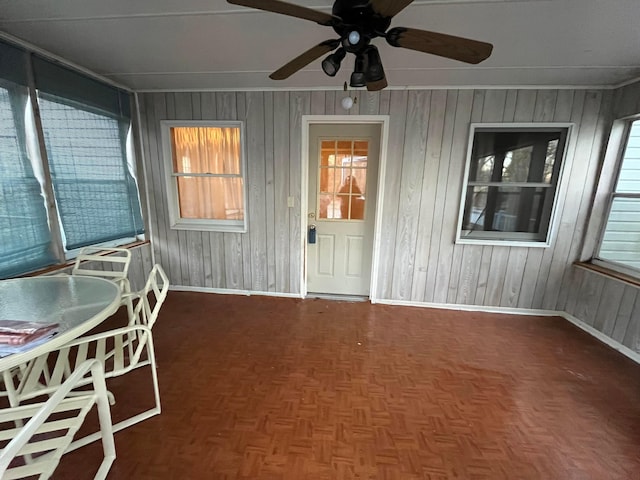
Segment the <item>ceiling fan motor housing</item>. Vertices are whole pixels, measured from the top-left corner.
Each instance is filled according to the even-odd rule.
[[[331,25],[339,36],[340,35],[343,47],[350,53],[358,53],[363,51],[369,44],[372,39],[384,35],[391,22],[391,17],[383,17],[376,13],[368,0],[336,0],[333,6],[332,14],[343,21]],[[357,43],[352,43],[352,39],[359,37]],[[356,31],[359,35],[349,35]]]

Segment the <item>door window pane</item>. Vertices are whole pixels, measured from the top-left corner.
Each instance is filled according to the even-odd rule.
[[[317,216],[321,219],[364,220],[366,183],[368,152],[368,140],[341,140],[323,140],[320,145],[321,149],[318,176],[318,209]]]

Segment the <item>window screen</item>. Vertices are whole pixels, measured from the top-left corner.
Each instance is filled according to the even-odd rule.
[[[27,106],[27,88],[5,81],[0,84],[0,172],[0,267],[0,277],[4,278],[16,275],[55,263],[55,259],[51,250],[51,240],[44,198],[41,192],[41,187],[27,154],[25,128],[25,113]]]
[[[123,238],[134,237],[143,231],[139,200],[134,177],[129,170],[126,155],[126,136],[128,129],[128,122],[92,110],[79,108],[56,96],[41,93],[38,97],[47,154],[58,211],[64,235],[64,245],[67,250]]]

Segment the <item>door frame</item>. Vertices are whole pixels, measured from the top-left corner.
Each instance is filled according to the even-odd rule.
[[[300,234],[301,268],[300,275],[301,297],[305,298],[308,294],[306,273],[307,267],[308,190],[309,158],[309,135],[311,125],[320,124],[375,124],[380,125],[380,144],[374,226],[374,232],[369,297],[372,304],[377,302],[377,278],[378,274],[382,223],[382,217],[387,156],[387,151],[390,115],[302,115],[301,159]]]

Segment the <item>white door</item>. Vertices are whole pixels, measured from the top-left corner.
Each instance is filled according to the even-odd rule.
[[[380,139],[380,124],[311,124],[309,135],[309,190],[307,222],[308,229],[315,229],[315,244],[307,234],[307,290],[311,293],[357,295],[369,295],[372,257]]]

